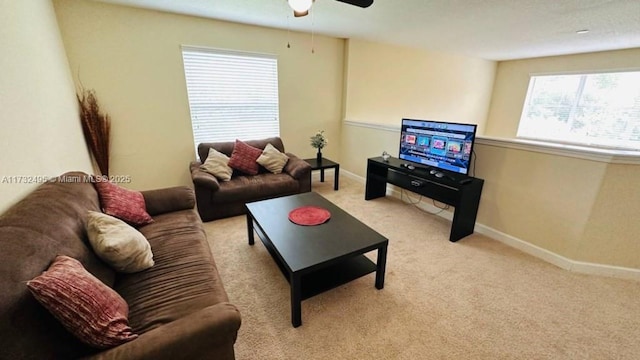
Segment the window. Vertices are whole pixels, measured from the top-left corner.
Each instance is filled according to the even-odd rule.
[[[279,113],[277,60],[275,56],[213,49],[182,46],[182,51],[195,148],[201,142],[209,142],[259,139],[279,135]]]
[[[640,150],[640,71],[585,74],[532,76],[517,133],[518,137],[599,147]]]

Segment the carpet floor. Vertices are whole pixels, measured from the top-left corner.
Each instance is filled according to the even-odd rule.
[[[242,322],[235,348],[237,359],[626,359],[640,359],[640,282],[580,274],[564,270],[479,234],[474,234],[455,243],[448,242],[450,222],[392,197],[364,201],[364,185],[342,176],[339,191],[333,191],[332,175],[327,182],[314,181],[313,189],[389,239],[385,287],[379,291],[374,286],[375,275],[371,274],[302,302],[302,327],[292,328],[290,320],[289,285],[258,238],[254,247],[247,244],[246,218],[241,216],[204,223],[217,265],[230,299],[241,310]],[[376,251],[366,255],[375,261]]]

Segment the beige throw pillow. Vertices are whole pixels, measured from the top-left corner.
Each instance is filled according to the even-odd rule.
[[[276,148],[272,144],[268,143],[262,153],[258,158],[256,162],[264,167],[271,172],[275,174],[281,173],[289,158],[286,154],[282,153]]]
[[[89,211],[87,221],[87,231],[90,243],[95,253],[104,261],[117,271],[125,273],[131,273],[141,271],[154,266],[153,256],[150,245],[146,238],[140,232],[123,221],[116,218],[100,212]]]
[[[213,175],[220,180],[225,181],[230,181],[233,171],[233,169],[228,165],[230,158],[224,154],[212,148],[210,148],[207,158],[204,163],[200,167],[200,169],[209,173]]]

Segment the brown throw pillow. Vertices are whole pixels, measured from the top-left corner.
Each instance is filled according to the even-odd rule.
[[[96,181],[95,185],[99,194],[100,202],[104,213],[116,217],[134,225],[141,226],[153,222],[153,220],[146,210],[146,205],[143,195],[138,191],[129,190],[107,181]]]
[[[110,348],[135,339],[138,335],[133,333],[128,324],[128,305],[121,296],[83,268],[80,262],[67,256],[57,256],[48,269],[40,275],[27,282],[27,286],[35,298],[70,332],[83,342],[91,346],[102,349]]]
[[[259,170],[259,165],[256,161],[262,153],[262,150],[249,145],[239,140],[236,140],[233,151],[228,164],[232,168],[240,171],[249,175],[257,175]]]

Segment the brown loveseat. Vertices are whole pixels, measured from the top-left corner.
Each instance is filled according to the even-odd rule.
[[[230,157],[233,151],[235,142],[218,142],[216,143],[201,143],[198,147],[198,153],[200,160],[191,162],[190,169],[196,195],[198,211],[203,221],[207,221],[244,214],[246,203],[282,196],[291,195],[311,191],[311,166],[303,160],[290,153],[285,153],[289,158],[281,174],[274,174],[261,167],[258,174],[252,176],[234,172],[230,181],[220,181],[214,176],[200,169],[207,158],[210,147]],[[281,138],[277,137],[267,138],[268,139],[246,141],[247,144],[263,150],[270,143],[281,152],[285,152]]]
[[[148,212],[155,221],[138,229],[149,240],[156,265],[146,270],[130,274],[116,273],[96,256],[88,241],[85,227],[88,210],[100,211],[99,197],[93,184],[80,180],[87,175],[80,173],[68,173],[59,178],[66,181],[51,181],[41,185],[24,199],[0,215],[0,359],[71,359],[83,357],[94,359],[234,359],[234,345],[241,320],[237,308],[229,303],[208,244],[201,220],[194,209],[195,201],[193,191],[186,186],[142,192]],[[38,303],[27,289],[26,282],[45,271],[57,255],[66,255],[79,260],[87,270],[116,291],[125,299],[129,307],[129,324],[139,338],[107,350],[96,350],[84,345],[67,331],[49,312]]]

